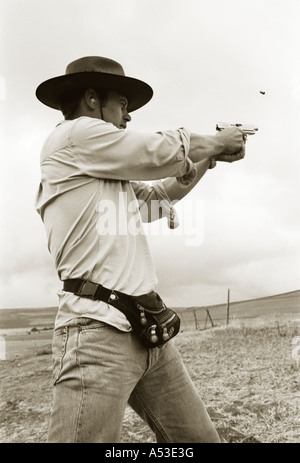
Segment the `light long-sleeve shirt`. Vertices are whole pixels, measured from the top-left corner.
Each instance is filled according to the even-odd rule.
[[[174,210],[160,179],[168,177],[187,178],[193,172],[193,164],[188,157],[190,134],[186,128],[155,133],[143,133],[120,129],[99,119],[82,117],[74,120],[61,122],[45,141],[41,154],[41,181],[35,206],[44,223],[50,252],[53,256],[60,281],[75,278],[85,279],[131,295],[145,294],[154,290],[157,283],[155,268],[146,237],[143,230],[142,221],[154,220],[163,215],[167,216],[170,226],[174,221]],[[115,308],[103,302],[86,299],[64,291],[59,291],[59,308],[56,320],[56,328],[76,317],[83,316],[106,322],[122,330],[131,330],[130,325],[125,316]],[[143,181],[155,180],[153,186]],[[152,206],[152,214],[148,215],[148,208]]]

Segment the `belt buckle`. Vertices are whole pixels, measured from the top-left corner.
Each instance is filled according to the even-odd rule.
[[[75,294],[79,296],[89,298],[95,300],[95,294],[99,286],[99,285],[88,280],[87,280],[83,282],[82,283],[79,289]]]

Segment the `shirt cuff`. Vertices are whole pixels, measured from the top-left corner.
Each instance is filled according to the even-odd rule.
[[[167,218],[168,227],[171,229],[176,229],[179,225],[179,221],[177,213],[164,187],[163,182],[160,180],[152,184],[161,208],[163,213],[163,216]]]
[[[197,170],[196,172],[196,168],[192,161],[190,161],[191,163],[188,173],[180,177],[176,177],[176,180],[181,184],[186,186],[193,182],[196,176]]]
[[[176,178],[179,183],[186,186],[190,184],[195,179],[196,175],[196,168],[194,164],[190,158],[188,158],[188,155],[190,147],[190,139],[191,133],[188,129],[184,128],[181,128],[177,130],[180,134],[184,152],[187,165],[186,173],[184,175],[177,177]]]

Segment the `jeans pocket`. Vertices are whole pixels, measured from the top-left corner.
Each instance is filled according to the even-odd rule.
[[[54,385],[56,384],[60,376],[63,366],[63,362],[66,351],[66,347],[68,336],[68,327],[64,327],[64,328],[54,331],[52,345],[52,357],[53,369],[52,380]]]

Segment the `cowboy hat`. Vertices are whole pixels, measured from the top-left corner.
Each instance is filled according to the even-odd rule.
[[[64,75],[52,78],[40,84],[36,90],[36,97],[44,104],[54,109],[60,109],[60,105],[61,97],[65,94],[80,89],[92,88],[99,89],[105,89],[118,92],[127,97],[128,101],[128,112],[134,111],[147,103],[152,98],[153,92],[152,88],[143,81],[130,77],[125,76],[123,68],[120,64],[113,60],[107,58],[94,56],[89,56],[78,59],[70,63],[67,67]]]

